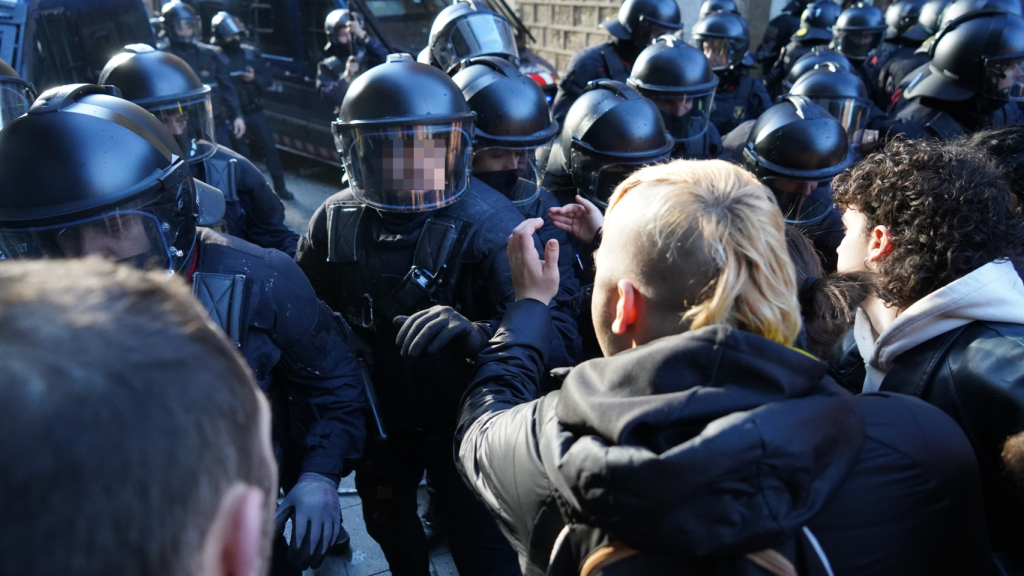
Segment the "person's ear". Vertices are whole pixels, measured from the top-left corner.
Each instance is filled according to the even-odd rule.
[[[637,318],[638,293],[633,286],[628,280],[618,280],[617,287],[619,296],[616,306],[616,315],[611,327],[613,334],[622,335],[627,331],[628,327],[635,323]]]
[[[888,254],[893,250],[894,246],[891,234],[887,227],[882,225],[877,225],[871,232],[869,240],[868,253],[868,260],[872,262],[876,262],[882,257]]]
[[[266,494],[260,489],[254,486],[236,483],[225,492],[204,544],[204,568],[203,573],[207,576],[256,576],[262,572],[264,559],[269,557],[269,552],[262,548],[270,544],[263,539],[265,524],[270,521],[267,517]]]

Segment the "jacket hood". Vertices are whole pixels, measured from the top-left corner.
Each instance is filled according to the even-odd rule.
[[[985,321],[1024,324],[1024,284],[1011,261],[1002,260],[991,262],[931,293],[908,307],[875,339],[869,318],[859,309],[853,330],[858,349],[866,364],[865,392],[878,391],[887,372],[900,354],[926,341],[975,321]]]
[[[588,361],[572,371],[563,386],[556,407],[560,430],[544,461],[549,476],[570,510],[582,521],[602,527],[632,547],[675,554],[744,553],[763,549],[800,529],[840,486],[860,453],[864,427],[863,416],[852,397],[826,376],[826,364],[806,354],[743,331],[717,325],[658,340],[609,358]]]

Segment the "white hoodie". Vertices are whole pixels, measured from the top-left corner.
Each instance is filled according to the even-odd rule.
[[[1024,324],[1024,284],[1011,263],[1005,260],[988,263],[967,275],[929,294],[909,307],[875,340],[869,318],[863,310],[858,310],[854,326],[854,336],[861,356],[865,361],[867,375],[862,392],[878,391],[885,375],[900,354],[924,342],[974,321],[988,321]]]

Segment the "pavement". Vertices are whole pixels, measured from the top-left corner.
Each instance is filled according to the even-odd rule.
[[[360,499],[355,493],[354,474],[340,480],[339,494],[345,528],[351,536],[350,546],[344,554],[329,556],[318,570],[307,570],[302,576],[363,576],[390,575],[387,562],[379,546],[367,533],[363,519]],[[289,190],[295,195],[295,199],[284,202],[286,209],[285,222],[293,230],[301,234],[305,233],[312,215],[327,198],[341,189],[342,169],[281,151],[281,155],[286,174],[286,183]],[[432,576],[459,576],[445,540],[441,538],[430,551],[430,567]],[[418,495],[420,514],[426,509],[427,497],[425,488],[421,487]],[[270,183],[270,176],[263,163],[256,161],[257,165]]]

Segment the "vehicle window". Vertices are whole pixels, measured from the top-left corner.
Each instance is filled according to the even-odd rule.
[[[251,5],[252,17],[251,35],[258,46],[264,53],[280,56],[292,56],[289,32],[291,28],[288,9],[288,3],[283,0],[262,0]]]
[[[386,44],[393,51],[405,51],[415,55],[426,46],[431,26],[437,14],[452,2],[445,0],[367,0],[363,3],[380,25],[387,40]]]
[[[151,44],[155,42],[146,14],[137,3],[129,2],[123,5],[74,13],[68,13],[63,7],[39,12],[35,19],[35,36],[32,46],[31,79],[40,92],[53,87],[73,83],[95,83],[105,63],[127,44],[138,43]]]
[[[334,5],[326,0],[303,0],[300,4],[303,38],[305,44],[306,62],[311,70],[315,70],[317,65],[325,56],[323,48],[327,41],[327,36],[324,30],[324,24],[328,13],[334,9]]]

